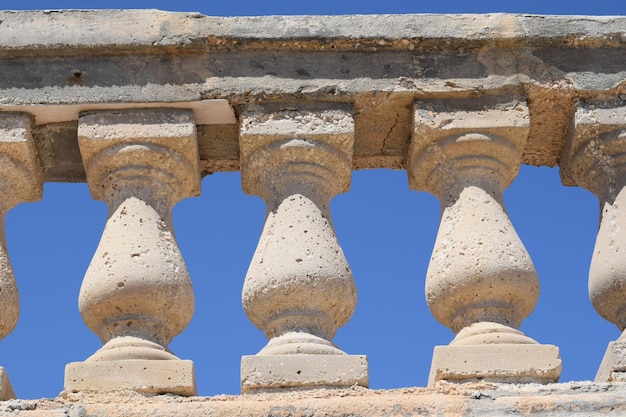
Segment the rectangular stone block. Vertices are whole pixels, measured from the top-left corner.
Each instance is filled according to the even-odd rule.
[[[242,393],[251,392],[258,390],[268,390],[282,388],[349,387],[355,385],[368,387],[368,364],[367,357],[363,355],[323,355],[304,354],[296,355],[243,356],[241,363],[241,383]]]
[[[626,343],[619,341],[611,341],[608,346],[602,361],[595,378],[595,382],[612,382],[617,381],[622,382],[626,382]]]
[[[40,201],[43,190],[43,173],[39,162],[32,131],[32,119],[30,115],[23,113],[8,113],[0,112],[0,154],[2,158],[0,165],[0,175],[7,186],[13,189],[19,202],[25,202]]]
[[[505,139],[507,145],[516,154],[516,165],[520,163],[530,130],[530,121],[529,108],[520,96],[501,96],[494,103],[494,98],[462,100],[428,101],[415,101],[413,111],[413,130],[408,150],[407,167],[410,188],[415,190],[433,192],[428,185],[432,165],[437,166],[441,158],[453,159],[461,157],[457,154],[469,146],[472,150],[469,155],[481,154],[488,151],[497,137]]]
[[[431,387],[436,381],[443,380],[454,382],[467,382],[481,380],[486,380],[494,382],[527,383],[553,383],[558,381],[561,369],[561,361],[558,348],[552,345],[530,344],[490,344],[486,345],[448,346],[435,346],[428,384]]]
[[[64,386],[66,391],[128,389],[146,393],[168,393],[186,396],[196,396],[196,386],[193,362],[188,360],[123,360],[121,361],[99,361],[70,363],[66,365]]]
[[[86,171],[87,180],[93,197],[97,199],[102,199],[100,195],[100,178],[96,178],[100,171],[89,169],[89,165],[99,158],[105,159],[107,153],[116,152],[122,154],[130,150],[134,147],[155,147],[166,151],[168,158],[161,157],[148,160],[149,165],[158,166],[165,163],[174,166],[182,164],[193,167],[193,178],[188,179],[193,189],[188,195],[200,195],[200,177],[198,165],[199,158],[196,127],[193,111],[188,109],[174,109],[160,108],[158,109],[123,109],[107,111],[94,111],[85,113],[79,118],[78,131],[78,142],[80,151]],[[117,168],[112,165],[111,170]],[[129,148],[123,149],[124,145]]]

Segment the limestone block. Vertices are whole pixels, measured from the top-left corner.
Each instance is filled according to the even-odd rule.
[[[79,145],[91,192],[95,199],[105,199],[102,195],[103,183],[112,180],[111,175],[120,167],[131,165],[141,155],[141,165],[163,172],[179,185],[173,189],[180,193],[180,198],[198,195],[200,190],[196,128],[192,110],[182,109],[133,109],[129,110],[98,111],[85,113],[80,119],[78,134]]]
[[[27,202],[38,201],[41,197],[43,189],[43,174],[38,159],[32,132],[32,120],[28,114],[20,113],[0,113],[0,179],[1,177],[0,187],[3,197],[0,203],[7,210],[20,202]]]
[[[450,109],[455,104],[434,102],[416,102],[413,121],[413,134],[409,149],[407,169],[410,189],[430,192],[436,195],[446,189],[454,187],[455,176],[451,170],[457,170],[465,166],[480,170],[490,176],[487,172],[495,170],[502,176],[501,183],[506,188],[518,174],[521,157],[530,129],[530,120],[528,107],[518,99],[496,104],[488,103],[481,107],[477,99],[470,105],[459,100],[460,110]],[[451,159],[455,160],[455,167],[448,167],[441,162]]]
[[[302,354],[300,355],[242,356],[241,371],[242,379],[241,384],[243,393],[292,387],[296,386],[301,388],[348,387],[356,385],[368,387],[368,365],[366,356],[358,355],[332,355]]]
[[[560,169],[562,181],[565,185],[580,185],[595,194],[602,200],[610,197],[605,194],[612,185],[614,191],[615,184],[622,176],[620,170],[610,165],[620,165],[623,159],[624,139],[626,135],[626,106],[618,105],[611,103],[580,103],[576,109],[573,123],[568,135],[561,157],[561,164]]]
[[[428,384],[429,387],[438,381],[443,380],[455,382],[480,381],[500,382],[551,383],[557,382],[561,371],[561,361],[558,348],[552,345],[528,344],[489,344],[485,345],[447,346],[435,346]]]
[[[332,188],[326,191],[331,196],[348,191],[351,179],[354,136],[354,121],[349,107],[340,104],[322,105],[309,105],[304,109],[291,109],[283,110],[277,105],[251,106],[242,114],[240,128],[240,146],[242,181],[242,188],[246,193],[265,197],[268,193],[266,189],[268,183],[274,187],[279,186],[280,181],[262,176],[277,174],[281,177],[291,169],[305,166],[314,173],[319,170],[322,177],[327,173],[332,175],[332,181],[326,181],[325,185]]]
[[[193,362],[188,360],[137,360],[82,362],[70,363],[66,365],[64,386],[66,391],[99,390],[131,389],[140,392],[157,394],[168,393],[186,396],[196,395],[195,376]]]
[[[601,363],[595,378],[595,381],[600,382],[626,382],[626,342],[622,340],[619,340],[610,342]]]

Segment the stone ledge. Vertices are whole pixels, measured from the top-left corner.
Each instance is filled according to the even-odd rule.
[[[0,47],[3,55],[20,55],[29,50],[64,50],[64,54],[83,49],[99,48],[99,53],[145,49],[149,50],[180,48],[195,50],[207,48],[223,49],[233,47],[238,49],[269,40],[284,48],[316,49],[335,41],[341,49],[406,49],[409,43],[396,41],[409,40],[419,47],[430,39],[438,41],[489,42],[515,39],[528,45],[539,41],[562,42],[577,46],[625,43],[626,17],[539,16],[498,13],[480,15],[474,14],[351,15],[339,16],[274,16],[252,17],[211,17],[196,13],[167,12],[156,10],[46,10],[41,11],[0,11]],[[77,32],[81,35],[77,44]]]
[[[281,417],[306,415],[307,417],[370,416],[374,417],[412,415],[428,416],[443,415],[449,416],[482,417],[511,415],[600,417],[626,415],[626,383],[592,383],[587,381],[545,385],[531,384],[518,385],[514,384],[479,383],[455,384],[440,382],[431,389],[421,388],[407,388],[392,390],[370,390],[359,387],[333,390],[327,389],[273,393],[248,394],[240,396],[182,397],[168,395],[147,397],[130,391],[91,392],[75,393],[67,392],[55,399],[25,400],[13,400],[0,402],[0,416],[15,416],[17,412],[22,417],[54,416],[89,417],[137,417],[149,415],[153,417],[210,415],[224,417],[248,416],[253,417]]]

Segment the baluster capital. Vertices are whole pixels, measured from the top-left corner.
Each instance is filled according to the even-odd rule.
[[[517,175],[521,161],[521,155],[527,139],[530,127],[528,106],[518,98],[486,107],[479,102],[416,102],[413,121],[413,138],[409,147],[407,166],[410,188],[421,191],[427,191],[441,198],[450,193],[458,193],[461,188],[469,184],[489,184],[488,188],[500,193],[510,184]]]
[[[30,115],[21,113],[0,113],[0,178],[1,176],[0,188],[3,197],[0,201],[0,210],[5,212],[20,202],[40,201],[43,189],[43,173],[37,157],[37,152],[32,134],[32,120]]]
[[[349,106],[338,104],[315,104],[299,109],[275,105],[251,106],[241,116],[240,150],[241,154],[242,187],[245,193],[261,196],[268,202],[281,197],[295,190],[302,191],[301,182],[307,182],[316,186],[309,190],[319,197],[330,199],[335,195],[349,190],[351,177],[354,134],[354,121]]]
[[[78,131],[78,140],[91,193],[94,198],[110,202],[114,197],[128,188],[135,194],[142,188],[158,193],[151,198],[164,198],[171,206],[183,198],[200,195],[199,159],[193,111],[184,109],[134,109],[132,110],[104,111],[89,112],[81,116]],[[121,186],[120,182],[132,181],[131,188]],[[167,188],[162,191],[158,189],[163,186]]]
[[[609,103],[596,104],[592,103],[579,103],[576,109],[571,127],[561,157],[561,179],[564,184],[581,186],[596,195],[602,203],[616,197],[626,183],[626,106]]]

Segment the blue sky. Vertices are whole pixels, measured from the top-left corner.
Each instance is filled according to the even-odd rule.
[[[447,344],[454,335],[431,316],[424,299],[424,280],[439,221],[439,202],[429,194],[409,191],[404,171],[377,170],[354,172],[351,192],[335,197],[331,207],[337,234],[354,274],[359,294],[359,304],[351,321],[337,333],[334,342],[347,353],[369,355],[371,385],[374,389],[426,385],[433,346]],[[77,305],[78,293],[83,276],[102,233],[107,213],[106,204],[92,199],[85,184],[46,184],[42,202],[18,205],[6,217],[8,245],[21,296],[21,318],[15,331],[0,342],[0,364],[6,368],[19,398],[54,397],[62,390],[65,363],[84,360],[102,345],[81,320]],[[189,327],[170,344],[171,350],[181,358],[195,361],[199,395],[239,394],[239,365],[241,355],[255,353],[266,344],[265,336],[250,323],[243,312],[240,299],[243,280],[263,226],[265,207],[261,198],[243,195],[238,173],[220,173],[203,179],[201,197],[184,200],[174,210],[174,228],[194,285],[197,311]],[[587,295],[587,274],[598,223],[598,204],[596,198],[585,190],[561,186],[557,169],[524,167],[504,196],[512,221],[535,263],[543,289],[537,307],[521,329],[540,342],[559,345],[563,361],[562,381],[593,379],[608,342],[617,338],[620,332],[594,312]],[[620,0],[552,2],[548,1],[452,1],[420,2],[403,0],[371,1],[226,1],[196,2],[192,1],[90,0],[4,0],[1,6],[6,9],[118,8],[157,8],[165,10],[192,11],[215,15],[398,13],[461,13],[508,12],[543,14],[613,15],[626,14],[626,3]]]

